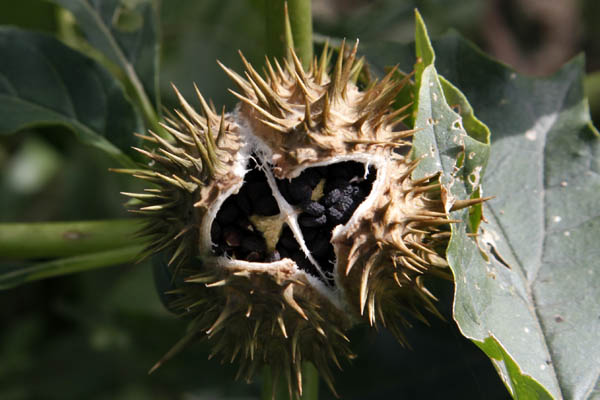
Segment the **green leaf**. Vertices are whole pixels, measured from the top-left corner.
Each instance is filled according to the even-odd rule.
[[[93,253],[58,259],[50,261],[13,268],[4,268],[0,270],[0,290],[12,288],[24,283],[43,279],[76,273],[133,262],[138,255],[143,251],[145,245],[134,245],[132,246],[122,247]]]
[[[490,157],[483,180],[483,194],[497,197],[486,203],[479,245],[466,236],[467,224],[455,224],[447,255],[456,279],[454,317],[464,335],[474,341],[491,359],[515,398],[590,398],[599,393],[600,357],[600,275],[595,267],[600,255],[597,244],[600,227],[597,204],[600,191],[600,145],[596,129],[591,124],[587,105],[582,92],[583,60],[580,56],[551,78],[527,78],[490,59],[452,32],[434,43],[435,67],[446,101],[461,114],[463,125],[472,141],[486,143],[488,134],[483,123],[490,127],[492,142]],[[387,43],[363,44],[362,49],[376,72],[382,71],[384,65],[400,64],[401,70],[410,71],[417,54],[407,45]],[[421,85],[418,107],[421,112],[439,92],[433,68],[422,65],[423,79],[434,85],[429,89]],[[433,171],[439,164],[452,166],[451,142],[438,140],[437,145],[442,151],[429,159],[426,171]],[[436,128],[425,126],[421,141],[435,140]],[[453,85],[467,96],[461,99],[449,91]],[[464,106],[466,97],[476,112],[479,120]],[[446,109],[426,117],[453,115]],[[467,222],[467,214],[452,213]],[[421,52],[427,54],[426,40],[425,45]],[[441,133],[446,130],[435,125]]]
[[[158,17],[153,0],[50,0],[72,12],[75,16],[88,41],[113,62],[120,66],[135,88],[142,102],[144,107],[150,107],[156,110],[160,109],[159,86],[159,62]]]
[[[421,80],[425,67],[432,65],[435,59],[435,55],[429,39],[426,27],[422,18],[419,12],[415,10],[415,48],[416,52],[415,77],[416,86],[417,88],[421,86]]]
[[[435,44],[439,69],[469,97],[482,121],[488,124],[492,132],[492,154],[483,184],[487,194],[497,196],[484,208],[489,224],[483,224],[483,244],[494,251],[489,263],[461,263],[457,276],[456,318],[465,334],[481,342],[492,332],[524,373],[536,379],[555,397],[581,399],[596,396],[600,388],[600,274],[596,268],[600,254],[597,244],[600,227],[598,212],[598,194],[600,190],[600,144],[597,131],[591,124],[587,103],[583,96],[583,58],[579,56],[550,78],[530,78],[521,76],[508,68],[493,61],[455,34],[450,34]]]
[[[506,385],[513,388],[514,397],[521,399],[544,400],[552,398],[544,388],[540,384],[530,377],[522,374],[518,366],[512,358],[493,336],[485,339],[484,343],[477,343],[482,350],[492,359],[501,375],[505,380]]]
[[[82,142],[96,147],[110,154],[124,165],[132,165],[131,159],[122,152],[128,149],[137,142],[132,133],[140,129],[140,123],[134,110],[125,97],[121,87],[109,74],[94,61],[70,49],[52,37],[42,34],[24,31],[14,28],[0,27],[0,52],[2,59],[0,66],[0,134],[9,134],[30,127],[50,125],[62,125],[72,130]]]
[[[485,126],[474,117],[471,107],[464,96],[448,82],[440,79],[434,65],[435,56],[422,19],[416,12],[416,50],[417,58],[415,80],[416,117],[414,127],[416,131],[413,138],[412,157],[421,159],[413,175],[418,178],[440,173],[440,182],[443,186],[442,194],[446,199],[446,210],[450,209],[456,200],[467,198],[478,191],[489,154],[489,132]],[[457,113],[447,102],[452,101],[463,114]],[[463,124],[463,117],[467,122],[468,131]]]

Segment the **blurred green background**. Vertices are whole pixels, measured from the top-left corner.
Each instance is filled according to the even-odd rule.
[[[0,294],[0,399],[257,399],[260,395],[260,378],[252,386],[233,381],[234,367],[209,360],[206,344],[195,344],[149,377],[147,371],[181,335],[186,326],[164,310],[156,294],[149,263],[117,267],[29,284]],[[413,36],[413,9],[418,6],[434,38],[452,27],[501,60],[530,75],[548,75],[579,51],[586,51],[589,77],[586,83],[594,119],[600,119],[600,74],[600,26],[594,22],[600,14],[599,1],[481,0],[325,0],[313,2],[315,33],[364,41],[410,41]],[[66,221],[126,217],[119,191],[130,190],[137,183],[107,171],[115,163],[97,150],[80,145],[68,131],[58,128],[43,128],[0,137],[0,221]],[[401,348],[387,332],[374,333],[358,327],[351,335],[358,358],[336,375],[336,386],[343,399],[396,399],[400,398],[455,399],[504,399],[509,397],[487,358],[472,343],[462,338],[452,323],[432,319],[432,328],[416,322],[408,337],[413,349]],[[225,89],[232,86],[214,60],[218,59],[237,70],[242,70],[237,50],[260,64],[264,53],[263,0],[163,0],[160,12],[162,21],[161,82],[166,107],[175,102],[169,83],[174,82],[185,95],[191,95],[193,81],[217,105],[233,106],[234,98]],[[0,1],[0,24],[15,25],[52,34],[59,33],[58,8],[42,0]],[[451,287],[442,286],[435,288],[450,322]],[[16,265],[0,256],[0,267]],[[334,398],[323,386],[321,399]]]

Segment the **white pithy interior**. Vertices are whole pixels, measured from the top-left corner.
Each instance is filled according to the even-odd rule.
[[[237,155],[234,168],[234,174],[240,178],[239,183],[229,188],[209,210],[201,226],[201,251],[211,251],[213,244],[211,238],[211,226],[224,201],[230,196],[238,193],[244,183],[243,178],[248,171],[246,166],[253,154],[257,164],[265,174],[273,196],[278,204],[282,220],[287,223],[300,247],[309,260],[319,272],[322,280],[300,269],[294,262],[295,273],[303,275],[312,285],[316,289],[325,296],[337,306],[342,309],[341,296],[341,286],[338,281],[338,250],[333,245],[336,258],[333,268],[334,287],[323,283],[331,277],[318,263],[311,254],[304,240],[298,221],[298,217],[302,210],[288,203],[278,189],[269,161],[273,152],[260,139],[250,134],[250,128],[241,123],[240,128],[245,137],[249,139],[246,144]],[[386,158],[369,153],[352,153],[354,154],[337,156],[290,171],[290,176],[298,177],[305,169],[349,161],[360,162],[365,166],[365,178],[371,165],[377,170],[377,175],[370,192],[363,202],[359,205],[346,224],[336,226],[332,231],[331,240],[344,234],[360,221],[362,215],[370,209],[384,188],[387,173]],[[284,268],[289,268],[289,263],[280,261],[267,263],[263,262],[253,262],[232,259],[222,255],[217,263],[225,268],[230,267],[241,267],[256,270],[263,270]]]

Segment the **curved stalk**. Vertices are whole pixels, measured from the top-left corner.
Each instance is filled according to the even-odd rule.
[[[302,367],[302,379],[303,383],[302,388],[303,393],[300,400],[318,400],[319,388],[319,375],[317,370],[311,362],[303,362]],[[290,400],[287,388],[287,383],[282,377],[275,390],[277,391],[273,392],[273,382],[270,367],[266,366],[263,370],[263,380],[261,400]]]
[[[289,56],[288,48],[291,44],[306,70],[314,57],[313,56],[311,0],[266,0],[266,48],[268,56],[281,59]],[[302,400],[318,400],[319,375],[315,367],[310,362],[305,362],[302,367],[303,377],[303,391]],[[273,383],[270,367],[266,366],[263,370],[263,383],[261,400],[285,400],[289,399],[286,382],[279,382],[276,393],[273,392]],[[287,7],[287,19],[285,12]]]
[[[273,57],[281,59],[287,56],[290,29],[291,27],[291,37],[294,48],[305,69],[307,69],[313,57],[312,28],[311,0],[287,0],[287,6],[290,26],[286,27],[285,11],[286,1],[282,0],[266,0],[266,13],[267,55]]]

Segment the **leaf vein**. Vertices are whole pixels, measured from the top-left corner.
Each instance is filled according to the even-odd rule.
[[[502,235],[505,239],[506,244],[512,255],[517,262],[518,268],[515,270],[521,275],[521,279],[524,284],[529,303],[533,304],[537,304],[533,295],[533,292],[530,284],[526,277],[525,269],[522,261],[519,257],[511,242],[508,239],[508,234],[494,209],[493,205],[490,204],[489,209],[494,218],[497,225],[501,231]],[[557,372],[554,367],[553,355],[550,351],[544,333],[543,325],[541,321],[536,307],[533,307],[533,316],[541,337],[543,338],[542,343],[543,347],[548,358],[551,363],[553,372],[552,376],[559,391],[563,392],[558,382]]]

